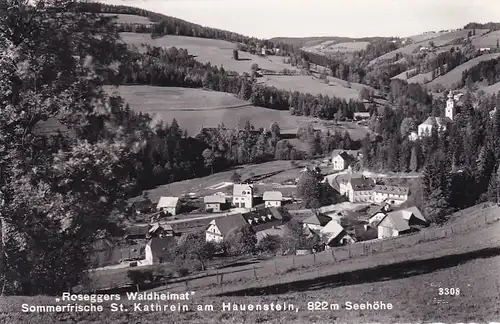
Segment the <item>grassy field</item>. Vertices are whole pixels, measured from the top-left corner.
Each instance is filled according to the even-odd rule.
[[[322,54],[330,54],[340,52],[346,53],[364,50],[371,43],[367,42],[345,42],[337,43],[334,41],[327,41],[313,46],[303,47],[302,50],[313,53]]]
[[[122,40],[126,43],[139,47],[144,43],[160,47],[174,47],[187,49],[189,53],[196,56],[196,60],[206,63],[209,62],[213,65],[222,66],[227,70],[242,73],[246,72],[250,74],[252,64],[256,63],[261,68],[279,72],[284,69],[293,70],[297,69],[288,64],[283,63],[283,57],[276,56],[272,56],[263,57],[240,51],[238,61],[232,59],[232,51],[236,48],[236,44],[227,41],[201,38],[169,35],[153,39],[149,34],[125,33],[120,33]]]
[[[292,91],[297,91],[305,93],[309,93],[315,95],[319,95],[319,94],[343,98],[347,100],[354,99],[359,99],[359,89],[351,85],[351,89],[347,87],[346,82],[335,82],[339,79],[332,79],[328,84],[312,76],[303,75],[291,76],[277,76],[265,75],[263,78],[259,79],[259,83],[262,82],[269,86],[273,86],[277,88]]]
[[[409,39],[415,43],[423,42],[430,39],[440,36],[448,32],[426,32],[428,33],[424,33],[407,37]]]
[[[444,46],[453,41],[457,39],[467,37],[468,32],[472,30],[458,30],[450,32],[440,33],[435,33],[435,37],[429,38],[424,38],[424,40],[406,46],[390,52],[383,55],[371,61],[370,65],[381,60],[393,59],[397,53],[406,54],[412,54],[412,52],[421,46],[429,46],[429,42],[433,42],[436,47]],[[482,30],[476,29],[476,38],[488,31],[489,30]]]
[[[497,94],[500,90],[500,82],[498,82],[489,86],[484,87],[480,87],[480,90],[482,90],[486,92],[488,94]]]
[[[135,15],[123,14],[111,14],[105,13],[102,15],[107,16],[117,17],[115,21],[119,23],[132,24],[154,24],[154,22],[150,21],[149,18]]]
[[[499,57],[500,53],[495,53],[489,54],[482,55],[471,60],[455,68],[446,74],[438,77],[432,81],[427,84],[431,85],[440,84],[447,88],[452,88],[453,84],[461,80],[462,76],[462,72],[478,64],[479,62],[493,59]]]
[[[269,128],[272,122],[277,121],[283,133],[290,132],[295,133],[298,126],[312,118],[290,115],[288,111],[281,111],[253,106],[244,101],[237,98],[230,94],[199,89],[167,87],[139,86],[124,86],[117,88],[107,87],[108,92],[117,92],[129,103],[132,109],[143,112],[153,114],[158,118],[170,123],[175,117],[182,128],[187,130],[189,135],[195,136],[202,127],[216,127],[222,123],[231,128],[239,127],[243,128],[247,120],[256,127]]]
[[[486,34],[479,37],[475,37],[472,39],[472,43],[475,47],[480,48],[485,47],[496,48],[497,41],[500,37],[500,31],[493,31],[491,32]]]

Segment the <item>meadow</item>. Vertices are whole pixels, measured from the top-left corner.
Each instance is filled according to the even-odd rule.
[[[344,53],[348,53],[358,51],[365,50],[370,43],[361,41],[357,42],[346,42],[336,43],[336,41],[325,41],[325,42],[312,46],[302,47],[303,51],[319,54],[324,54],[326,55],[340,52]]]
[[[452,88],[454,84],[455,84],[461,80],[463,71],[464,71],[476,65],[480,62],[490,60],[499,57],[500,53],[495,53],[491,54],[485,54],[470,60],[467,62],[458,66],[449,72],[444,75],[438,77],[432,81],[427,84],[431,86],[434,85],[439,84],[443,85],[446,89]]]
[[[283,62],[283,57],[270,55],[265,57],[255,55],[245,52],[239,51],[239,60],[234,60],[232,56],[237,44],[222,40],[209,39],[192,37],[168,35],[153,39],[150,34],[126,33],[120,33],[121,38],[125,43],[137,46],[140,50],[141,44],[148,44],[159,47],[174,47],[186,49],[191,54],[196,56],[196,60],[205,63],[209,62],[213,65],[219,67],[223,66],[225,70],[241,73],[250,73],[252,64],[256,64],[261,68],[278,72],[284,69],[293,70],[297,69]]]
[[[472,39],[472,45],[473,45],[477,48],[482,48],[486,47],[493,48],[491,49],[496,48],[497,41],[500,37],[500,31],[496,30],[498,31],[492,31],[483,35],[479,36],[481,37],[476,37]]]
[[[120,23],[129,24],[146,24],[144,25],[154,24],[154,22],[150,21],[149,18],[141,16],[126,14],[116,14],[104,13],[101,15],[105,16],[116,17],[116,22]]]

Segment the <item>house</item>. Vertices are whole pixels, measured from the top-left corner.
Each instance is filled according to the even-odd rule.
[[[380,185],[375,185],[373,189],[373,201],[376,203],[381,203],[387,200],[394,201],[394,205],[398,205],[404,202],[408,199],[409,191],[409,187],[398,186]]]
[[[247,208],[249,209],[253,207],[253,185],[249,184],[234,184],[233,189],[232,205],[236,207],[237,208]]]
[[[127,203],[126,209],[131,212],[139,214],[140,213],[144,213],[149,211],[153,204],[149,198],[140,196],[142,197],[138,197],[134,198],[128,200]]]
[[[282,205],[283,197],[282,193],[279,191],[267,191],[263,193],[263,198],[265,205],[265,207],[279,207]]]
[[[217,195],[211,195],[213,196],[208,196],[204,197],[205,210],[208,212],[220,212],[224,210],[229,209],[230,205],[227,201],[226,197],[225,196]]]
[[[231,230],[243,227],[248,224],[246,219],[240,214],[234,214],[223,217],[219,217],[211,221],[206,231],[206,242],[215,242],[217,243],[223,241]]]
[[[145,247],[145,260],[143,264],[148,265],[158,264],[166,262],[177,244],[177,239],[172,236],[167,236],[163,237],[155,237],[149,240]]]
[[[447,125],[452,121],[447,117],[428,117],[422,124],[418,125],[418,135],[420,138],[424,137],[429,136],[432,134],[432,130],[436,128],[439,131],[445,131],[447,127]]]
[[[136,225],[138,226],[130,226],[126,228],[125,227],[124,239],[129,240],[146,239],[149,233],[149,227],[146,225],[142,226]]]
[[[489,116],[491,120],[492,119],[494,118],[496,111],[497,113],[497,108],[495,107],[494,109],[489,112]]]
[[[421,227],[427,225],[427,221],[417,207],[413,206],[413,207],[408,208],[390,212],[379,222],[377,226],[379,239],[406,234],[417,230]]]
[[[361,177],[352,177],[347,181],[343,181],[339,183],[339,190],[340,194],[346,196],[350,202],[368,202],[372,201],[373,191],[375,184],[375,180],[363,176]]]
[[[354,119],[359,121],[360,120],[365,120],[370,118],[370,113],[368,112],[354,112]]]
[[[149,230],[149,235],[152,237],[174,236],[174,231],[171,225],[167,224],[163,224],[155,223]]]
[[[160,197],[160,199],[158,203],[156,208],[158,211],[162,211],[169,214],[170,215],[177,215],[180,210],[181,205],[180,203],[180,199],[177,197],[168,197],[162,196],[164,197]]]
[[[326,245],[329,247],[344,245],[355,243],[355,239],[345,231],[343,227],[336,221],[332,220],[325,225],[320,231],[320,234],[324,240]]]
[[[387,204],[382,205],[384,206],[379,206],[377,210],[371,211],[370,214],[373,215],[369,218],[368,223],[371,226],[375,226],[385,217],[388,212],[392,211],[391,205]]]
[[[307,228],[313,231],[318,231],[320,230],[333,219],[325,215],[317,213],[307,218],[302,222],[304,228]]]
[[[347,169],[350,164],[355,161],[355,158],[351,156],[351,155],[344,151],[342,151],[332,157],[332,160],[333,170],[337,171],[341,171]]]
[[[267,237],[274,236],[279,237],[283,237],[284,235],[283,225],[276,225],[269,228],[260,230],[261,231],[256,231],[256,235],[257,239],[258,242]]]

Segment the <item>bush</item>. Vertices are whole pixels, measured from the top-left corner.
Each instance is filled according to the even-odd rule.
[[[130,270],[127,272],[127,276],[134,285],[142,285],[146,283],[150,283],[154,281],[154,279],[153,270]]]
[[[281,248],[282,241],[281,237],[273,235],[272,235],[264,237],[259,243],[258,242],[257,248],[260,253],[271,253],[276,254]]]

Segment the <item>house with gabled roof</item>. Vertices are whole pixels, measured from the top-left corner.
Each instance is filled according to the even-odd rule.
[[[221,211],[229,209],[230,205],[228,202],[226,197],[221,195],[214,195],[210,196],[205,196],[204,198],[205,210],[208,212],[221,212]]]
[[[167,261],[173,253],[175,248],[177,245],[177,239],[172,236],[165,236],[163,237],[155,237],[149,240],[145,247],[145,258],[143,264],[146,265],[150,265],[163,263]]]
[[[232,230],[246,226],[248,222],[242,214],[239,213],[217,218],[211,221],[205,232],[206,234],[206,242],[222,242],[226,238],[228,233]]]
[[[332,219],[331,217],[318,213],[315,213],[315,214],[303,220],[303,227],[314,231],[318,231],[322,229],[325,225],[329,223]]]
[[[355,243],[356,241],[352,236],[348,234],[342,226],[335,220],[331,220],[320,230],[320,234],[323,239],[326,246],[331,247],[345,245]]]
[[[179,197],[175,197],[161,196],[156,208],[158,211],[162,211],[171,215],[175,215],[179,213],[180,209],[181,206]]]
[[[389,237],[397,236],[417,231],[423,226],[427,226],[427,221],[417,207],[414,206],[409,208],[388,212],[382,220],[378,223],[377,227],[378,231],[378,238],[381,239]]]
[[[265,207],[279,207],[282,205],[283,197],[282,193],[279,191],[265,191],[263,195],[263,199]]]
[[[362,176],[363,177],[352,177],[346,181],[341,181],[339,184],[339,190],[340,194],[346,196],[350,202],[368,202],[372,201],[373,191],[375,184],[375,180],[373,179]]]
[[[145,225],[135,225],[127,227],[126,227],[124,231],[124,238],[127,240],[135,240],[146,239],[149,233],[149,226]]]
[[[174,231],[171,225],[169,224],[161,224],[157,223],[152,225],[152,226],[149,230],[149,235],[152,237],[174,236]]]
[[[233,190],[232,205],[237,208],[242,208],[251,209],[253,206],[253,193],[254,189],[252,184],[233,184]]]
[[[332,155],[332,164],[333,170],[337,171],[341,171],[347,169],[352,163],[356,161],[356,159],[351,155],[347,152],[345,151],[335,152]]]

